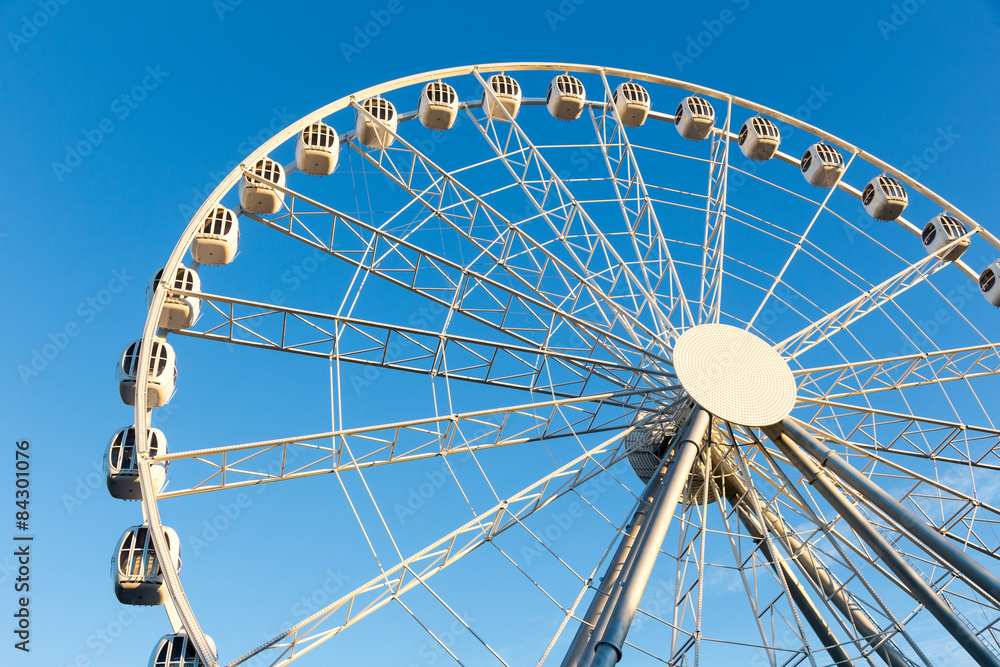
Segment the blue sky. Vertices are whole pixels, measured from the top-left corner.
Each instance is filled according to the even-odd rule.
[[[988,227],[994,227],[1000,192],[994,185],[1000,130],[994,119],[1000,100],[1000,4],[995,1],[877,0],[818,3],[711,0],[697,3],[602,3],[595,0],[474,4],[409,0],[271,5],[256,0],[146,4],[16,0],[0,3],[0,119],[5,119],[1,173],[8,212],[0,222],[0,278],[7,286],[7,312],[0,325],[0,398],[6,463],[0,466],[0,536],[6,556],[13,536],[13,442],[31,441],[33,562],[32,567],[33,642],[30,657],[15,650],[3,624],[2,661],[14,665],[140,665],[168,623],[160,609],[131,611],[116,603],[108,576],[112,545],[127,525],[139,522],[139,507],[110,500],[97,473],[108,437],[132,417],[115,392],[114,365],[124,345],[142,332],[145,283],[166,259],[191,214],[232,165],[281,128],[332,100],[379,82],[447,66],[508,61],[552,61],[613,66],[669,76],[722,90],[801,117],[902,169]],[[310,604],[288,591],[340,590],[363,581],[348,563],[329,564],[287,553],[303,534],[281,535],[283,516],[315,509],[322,492],[312,479],[302,493],[281,489],[250,500],[256,527],[272,525],[277,538],[261,544],[249,524],[235,525],[203,550],[212,567],[225,568],[230,557],[264,578],[260,595],[274,595],[277,612],[271,619],[239,618],[240,604],[252,602],[257,582],[237,591],[221,587],[202,597],[237,612],[215,635],[245,637],[240,646],[219,646],[229,660]],[[215,435],[236,427],[247,440],[271,427],[267,415],[255,415],[238,428],[223,420],[203,427]],[[14,606],[9,560],[0,555],[0,614],[9,619]],[[179,405],[214,399],[202,375],[182,382]],[[279,404],[283,415],[302,410],[303,433],[325,428],[310,410],[323,405]],[[233,499],[200,499],[187,507],[211,520]],[[391,664],[426,664],[413,645],[401,645]],[[383,21],[374,37],[360,38],[367,23]],[[301,251],[286,256],[290,267],[305,266]],[[236,410],[239,390],[219,403]],[[271,564],[285,559],[290,569],[276,572]],[[280,388],[284,370],[270,379]],[[345,540],[359,537],[344,527]]]

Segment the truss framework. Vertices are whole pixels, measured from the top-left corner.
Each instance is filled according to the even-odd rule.
[[[727,198],[733,104],[780,118],[888,171],[889,167],[850,145],[781,114],[730,96],[723,125],[712,136],[707,193],[670,192],[645,182],[635,146],[615,107],[608,78],[621,71],[583,67],[601,78],[604,100],[587,104],[613,204],[623,219],[611,233],[594,212],[603,201],[579,197],[548,156],[554,147],[533,140],[518,119],[488,117],[475,102],[461,105],[494,157],[459,171],[448,171],[396,131],[392,148],[366,149],[349,132],[345,143],[362,162],[407,194],[414,223],[394,232],[403,216],[375,225],[283,186],[287,207],[276,216],[243,215],[304,244],[443,309],[440,331],[354,316],[351,306],[335,314],[212,294],[171,291],[173,295],[201,298],[207,314],[185,336],[301,355],[425,376],[449,393],[467,385],[528,393],[530,401],[465,413],[147,456],[145,391],[135,407],[144,515],[159,551],[165,545],[155,500],[327,473],[357,472],[371,467],[567,439],[612,436],[389,569],[370,582],[229,665],[262,655],[279,665],[288,664],[387,604],[399,603],[453,659],[459,659],[401,598],[420,587],[475,633],[431,587],[427,580],[484,545],[493,545],[559,608],[564,620],[542,657],[543,662],[592,584],[554,552],[550,552],[582,585],[575,602],[563,603],[523,570],[495,541],[512,528],[528,530],[533,516],[601,475],[611,475],[629,456],[624,440],[676,412],[686,400],[671,371],[671,341],[687,327],[724,317],[722,286],[747,281],[749,263],[737,256],[725,227],[766,230],[772,222],[751,220]],[[703,648],[728,642],[703,623],[707,572],[718,566],[707,554],[718,537],[734,555],[730,569],[741,580],[760,645],[770,664],[816,663],[824,651],[842,664],[845,649],[854,660],[933,664],[908,629],[922,618],[920,604],[904,615],[893,615],[900,596],[913,591],[870,545],[888,543],[986,651],[995,655],[997,611],[971,583],[919,548],[908,530],[839,482],[830,486],[865,523],[848,525],[812,494],[810,481],[788,451],[769,447],[759,433],[727,424],[717,425],[693,469],[701,481],[700,498],[690,494],[679,511],[679,542],[670,552],[675,578],[669,614],[638,610],[670,633],[670,664],[698,664]],[[969,553],[996,559],[996,509],[976,495],[979,471],[996,471],[996,429],[872,408],[868,398],[926,387],[966,386],[996,374],[997,347],[989,344],[929,350],[913,354],[851,363],[835,345],[874,312],[904,331],[890,313],[912,289],[939,289],[930,280],[950,264],[931,257],[911,261],[886,248],[902,265],[891,277],[871,282],[806,243],[806,233],[769,232],[790,246],[791,255],[775,275],[759,270],[764,301],[744,324],[750,328],[800,250],[861,292],[843,304],[809,304],[792,310],[808,324],[775,346],[792,361],[815,347],[835,350],[845,362],[798,370],[799,404],[795,414],[811,436],[840,449],[870,481],[900,490],[898,501]],[[680,246],[657,211],[666,206],[703,211],[705,220],[699,260],[680,260],[670,252]],[[496,191],[518,192],[531,208],[524,220],[502,214],[493,193],[477,193],[468,174],[487,163],[504,167],[512,182]],[[189,633],[206,664],[215,664],[175,571],[165,568],[172,626]],[[147,464],[170,462],[205,471],[191,487],[154,493]],[[243,167],[231,174],[201,208],[169,260],[167,276],[178,263],[202,217],[238,179],[261,180]],[[452,234],[464,260],[428,249],[420,236],[435,223]],[[246,165],[333,110],[331,105],[301,120],[256,151]],[[143,339],[151,340],[167,294],[160,288],[150,309]],[[700,274],[697,303],[685,296],[682,273],[690,269]],[[901,180],[965,221],[965,215],[902,174]],[[879,577],[899,588],[891,599],[882,599],[868,578]],[[840,182],[818,206],[814,222],[836,191],[859,197],[858,190]],[[492,339],[462,333],[464,321],[494,333]],[[722,529],[711,527],[710,494],[717,499]],[[995,238],[969,219],[971,233],[1000,248]],[[370,118],[354,97],[334,103]],[[146,386],[149,345],[144,345],[139,384]],[[484,638],[474,635],[497,661],[507,664]],[[539,223],[551,232],[551,241],[535,238]],[[791,633],[798,647],[782,646],[782,632]],[[492,95],[478,67],[468,71]],[[625,526],[608,519],[616,533],[609,550]],[[734,494],[733,479],[751,486]],[[821,648],[805,626],[822,635]],[[819,318],[801,314],[822,307]],[[677,83],[643,75],[651,83]],[[354,281],[346,293],[362,294]]]

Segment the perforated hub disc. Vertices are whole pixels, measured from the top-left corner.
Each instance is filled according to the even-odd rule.
[[[752,427],[768,426],[782,421],[792,409],[796,396],[796,385],[789,366],[779,354],[762,339],[744,330],[725,324],[701,324],[686,331],[679,337],[673,351],[674,367],[680,383],[693,400],[713,415],[736,424]]]

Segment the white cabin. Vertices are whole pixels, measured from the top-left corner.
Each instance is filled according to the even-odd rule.
[[[980,274],[979,281],[979,286],[981,291],[988,302],[995,306],[1000,307],[1000,284],[998,284],[997,277],[1000,273],[1000,259],[996,259]]]
[[[374,97],[364,101],[361,106],[374,120],[359,111],[356,115],[356,136],[361,144],[370,148],[386,148],[393,143],[398,121],[397,113],[392,103],[382,97]]]
[[[159,640],[151,655],[148,667],[205,667],[206,663],[199,659],[194,645],[185,632],[166,635]],[[218,654],[216,645],[212,637],[204,635],[212,653],[212,660],[217,660]]]
[[[122,604],[147,606],[165,604],[168,594],[151,534],[146,524],[129,527],[119,542],[112,565],[112,578],[116,596]],[[179,571],[181,566],[180,541],[176,531],[168,527],[163,527],[169,551],[168,557]]]
[[[890,221],[897,219],[906,207],[908,202],[907,194],[901,183],[895,179],[883,174],[872,179],[865,187],[862,193],[862,202],[866,211],[870,215],[877,220]]]
[[[519,85],[516,80],[503,73],[491,76],[488,83],[492,96],[485,89],[483,94],[482,103],[487,116],[497,121],[508,121],[508,115],[510,119],[516,118],[522,101],[522,93]]]
[[[586,95],[583,83],[577,78],[568,74],[562,74],[557,76],[549,83],[546,99],[546,106],[552,116],[560,120],[571,121],[580,117],[586,101]]]
[[[167,404],[172,396],[176,385],[176,358],[173,348],[165,341],[154,338],[150,359],[146,404],[148,408],[161,407]],[[141,340],[136,340],[129,344],[119,360],[117,368],[117,378],[120,395],[124,403],[131,406],[135,406],[137,376],[141,350]]]
[[[845,169],[844,161],[839,151],[834,147],[820,142],[809,147],[804,154],[800,163],[801,172],[807,181],[816,187],[827,188],[831,187],[839,180]]]
[[[284,193],[274,189],[273,184],[283,188],[286,182],[284,170],[280,164],[267,157],[258,160],[239,182],[239,197],[243,210],[260,215],[270,215],[280,210],[284,200]]]
[[[318,121],[306,127],[299,133],[295,147],[295,157],[297,170],[312,176],[324,176],[332,174],[337,166],[340,145],[337,134],[332,127],[322,122]]]
[[[955,261],[964,253],[970,244],[970,240],[967,236],[968,231],[964,224],[956,218],[943,213],[936,216],[927,223],[921,232],[921,239],[928,254],[934,255],[946,261]]]
[[[191,246],[191,254],[194,261],[204,265],[222,265],[230,263],[235,257],[238,251],[239,229],[237,217],[233,211],[223,206],[217,206],[204,220],[201,230],[196,234]]]
[[[194,296],[169,293],[165,298],[159,321],[158,326],[166,329],[177,330],[188,328],[193,325],[199,316],[201,300]],[[180,264],[176,271],[174,282],[167,288],[196,292],[201,292],[200,278],[197,272]],[[153,300],[157,288],[161,282],[164,270],[160,268],[147,285],[146,294],[146,307],[149,308]]]
[[[767,161],[775,155],[779,147],[781,139],[779,129],[773,121],[756,115],[744,122],[738,135],[738,144],[742,153],[748,158],[754,161]]]
[[[438,81],[428,83],[421,92],[418,103],[418,116],[422,124],[429,129],[441,131],[451,129],[457,118],[459,107],[458,97],[454,88],[446,83]]]
[[[706,139],[710,134],[715,121],[714,109],[709,101],[697,96],[689,96],[679,104],[674,117],[675,126],[680,135],[688,140],[699,141]]]
[[[623,125],[627,127],[639,127],[644,123],[648,116],[651,106],[650,98],[648,92],[644,87],[637,83],[630,81],[619,85],[613,92],[613,102]]]
[[[105,453],[104,465],[107,487],[112,497],[125,500],[141,500],[141,494],[138,469],[138,458],[135,446],[135,426],[127,426],[118,430],[111,439]],[[147,433],[148,455],[153,457],[167,453],[167,442],[163,432],[155,428],[148,428]],[[168,462],[157,462],[149,466],[156,493],[162,488],[166,479]]]

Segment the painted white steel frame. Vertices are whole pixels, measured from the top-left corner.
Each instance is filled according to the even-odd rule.
[[[143,498],[142,509],[158,553],[167,553],[149,463],[184,458],[201,461],[211,469],[202,486],[160,494],[165,497],[346,469],[449,454],[450,434],[420,429],[433,421],[474,421],[488,413],[528,415],[533,427],[507,430],[504,421],[479,445],[463,444],[462,451],[563,435],[614,429],[624,430],[318,613],[230,664],[238,664],[263,651],[277,651],[273,665],[287,664],[410,588],[426,585],[427,578],[625,456],[615,444],[636,425],[599,421],[597,405],[613,404],[640,411],[648,395],[662,392],[661,402],[681,400],[670,369],[670,340],[678,334],[672,315],[680,312],[681,327],[720,318],[723,267],[729,162],[733,105],[797,127],[888,173],[960,220],[999,251],[1000,240],[944,199],[865,151],[788,115],[718,91],[669,78],[620,69],[560,63],[505,63],[441,69],[376,85],[340,99],[294,122],[262,145],[226,176],[193,216],[165,265],[167,275],[176,270],[207,213],[248,173],[247,167],[315,122],[350,106],[365,114],[358,101],[403,87],[471,73],[487,89],[481,74],[526,71],[576,72],[599,75],[604,85],[603,101],[587,104],[628,226],[653,230],[633,247],[638,257],[657,259],[635,275],[516,121],[477,118],[478,101],[461,105],[542,216],[557,233],[570,227],[590,244],[586,254],[566,245],[572,264],[557,258],[396,132],[396,148],[409,153],[410,172],[395,168],[389,151],[363,151],[348,140],[349,146],[412,195],[414,200],[475,245],[456,212],[434,204],[449,190],[466,205],[461,215],[485,216],[507,238],[519,238],[558,267],[569,295],[584,293],[630,334],[624,337],[549,298],[514,271],[507,274],[522,281],[518,287],[484,276],[282,186],[290,208],[286,220],[248,216],[337,257],[337,250],[316,233],[297,231],[296,206],[320,212],[397,252],[408,252],[409,277],[380,270],[375,253],[367,266],[341,252],[339,258],[421,294],[421,270],[438,271],[451,285],[451,295],[439,297],[440,304],[514,337],[519,344],[501,344],[211,295],[198,295],[223,318],[213,329],[186,335],[309,354],[309,344],[330,343],[346,327],[371,339],[370,347],[344,352],[341,360],[429,373],[444,369],[447,376],[544,391],[554,400],[454,416],[150,457],[146,437],[150,416],[146,403],[150,349],[167,292],[162,285],[156,291],[145,323],[135,408],[136,445]],[[671,259],[629,138],[610,100],[609,76],[659,84],[728,102],[724,124],[713,131],[698,311],[694,314]],[[995,345],[980,346],[798,371],[802,403],[816,405],[818,425],[832,412],[857,411],[874,420],[907,421],[920,438],[898,437],[890,444],[854,433],[825,433],[826,438],[878,458],[883,451],[964,463],[965,459],[946,454],[957,436],[968,438],[970,427],[933,422],[925,429],[918,418],[836,403],[834,399],[995,374],[1000,360]],[[948,263],[927,256],[780,343],[777,348],[792,359],[946,267]],[[529,331],[508,327],[498,315],[511,300],[538,316],[542,328],[558,318],[604,357],[550,350]],[[169,558],[161,564],[171,601],[165,606],[173,629],[186,631],[205,664],[217,665]],[[319,458],[271,476],[240,468],[259,452],[311,448]],[[254,332],[254,320],[265,315],[297,319],[315,326],[318,338],[303,341],[271,340]],[[631,286],[630,304],[609,296],[596,279],[590,258],[601,254],[620,264],[622,278]],[[371,459],[341,463],[338,450],[309,444],[317,440],[368,436],[383,444]],[[417,343],[423,354],[405,364],[387,361],[385,353],[394,334]],[[777,468],[740,456],[744,469],[774,477],[777,490],[805,508],[789,480],[777,480]],[[555,386],[540,384],[545,366],[555,364],[578,375],[579,384],[560,393]],[[441,363],[450,348],[475,350],[483,362],[476,367],[456,368]],[[463,308],[463,295],[474,287],[485,289],[496,299],[496,310]],[[740,519],[760,526],[776,523],[755,495],[752,506],[740,508]],[[581,419],[560,432],[549,432],[557,406],[579,408]],[[524,366],[525,372],[498,378],[490,374],[495,360],[503,356]],[[396,450],[404,432],[429,436],[412,448]],[[922,448],[918,441],[934,429],[945,431],[940,445]],[[727,440],[732,447],[752,445],[755,439],[730,430]],[[654,314],[655,331],[630,314],[645,308]],[[502,266],[506,256],[481,243],[480,251]],[[342,608],[347,613],[337,626],[322,629],[321,624]],[[962,498],[962,493],[931,479],[920,482]],[[662,304],[658,283],[667,279],[672,297]],[[983,510],[983,504],[966,494],[967,512]],[[590,391],[591,378],[620,391]],[[561,202],[557,207],[538,198],[540,188]],[[508,143],[517,142],[523,162],[514,161]],[[835,187],[860,199],[858,190],[841,182]],[[919,236],[919,229],[901,217],[896,223]],[[954,263],[973,280],[978,274],[963,262]],[[798,160],[781,152],[775,158],[798,167]],[[531,169],[538,175],[530,188],[523,177]],[[649,118],[660,123],[672,118],[654,111]],[[787,593],[794,584],[776,568]],[[986,459],[975,464],[996,470],[1000,465]],[[985,542],[969,546],[994,555]],[[984,437],[997,438],[1000,432],[981,428]],[[765,534],[769,554],[776,549]],[[239,307],[256,313],[236,315]]]

